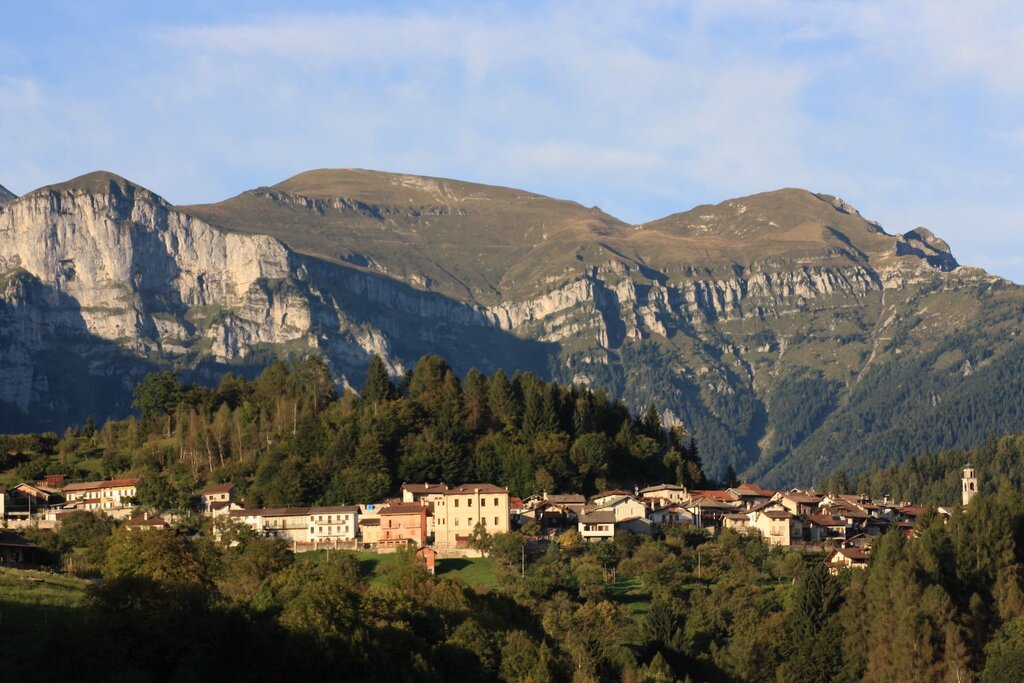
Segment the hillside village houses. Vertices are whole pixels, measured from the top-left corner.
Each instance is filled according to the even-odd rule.
[[[80,509],[95,511],[102,511],[109,516],[120,519],[130,516],[137,493],[138,478],[127,478],[104,481],[97,481],[72,484],[67,484],[62,491],[67,504],[77,503]]]
[[[247,526],[262,535],[282,538],[295,552],[324,548],[369,548],[385,553],[400,548],[430,548],[442,554],[473,554],[472,539],[482,529],[488,534],[504,533],[535,522],[540,530],[539,542],[574,528],[586,542],[606,541],[623,532],[650,536],[663,527],[686,524],[713,530],[732,529],[740,533],[756,533],[769,545],[832,548],[826,563],[833,571],[866,566],[872,540],[891,528],[909,536],[917,517],[925,512],[923,507],[843,493],[821,493],[810,490],[771,491],[748,483],[721,490],[691,490],[675,484],[661,484],[631,491],[615,489],[586,498],[578,493],[539,493],[522,500],[511,497],[507,489],[488,483],[472,483],[451,487],[442,482],[403,483],[398,499],[354,505],[246,508],[233,483],[209,485],[199,491],[195,513]],[[56,527],[62,516],[79,509],[120,518],[132,530],[170,529],[175,516],[138,510],[134,503],[139,479],[129,478],[66,484],[63,479],[49,478],[39,482],[0,489],[0,513],[5,527]],[[963,501],[967,505],[979,489],[973,466],[964,468]]]

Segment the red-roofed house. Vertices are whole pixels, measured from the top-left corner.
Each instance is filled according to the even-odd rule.
[[[129,520],[124,523],[125,527],[130,530],[148,530],[152,529],[165,530],[170,528],[170,524],[158,515],[151,515],[147,513]]]
[[[208,486],[200,491],[200,507],[202,514],[213,517],[226,515],[233,509],[243,509],[234,502],[236,487],[234,483],[228,483]]]
[[[418,548],[427,544],[427,518],[430,512],[429,506],[418,503],[395,503],[381,510],[379,515],[380,527],[377,543],[377,551],[387,551],[411,545]]]
[[[448,488],[446,484],[442,482],[437,484],[427,483],[403,483],[401,487],[402,501],[404,503],[421,502],[425,500],[431,502],[435,502],[439,497],[443,497]]]
[[[836,548],[826,559],[825,562],[829,569],[830,573],[836,574],[843,569],[863,569],[867,567],[870,553],[863,549],[854,547]]]
[[[121,518],[130,516],[137,493],[138,478],[124,478],[111,480],[68,484],[62,489],[67,502],[80,502],[80,508],[93,511],[102,511],[111,516]]]

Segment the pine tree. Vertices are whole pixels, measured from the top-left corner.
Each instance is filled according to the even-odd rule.
[[[788,619],[786,635],[787,641],[792,647],[792,655],[786,663],[784,679],[805,681],[809,683],[828,683],[834,679],[843,665],[843,626],[837,615],[843,601],[842,586],[836,577],[830,575],[824,565],[818,563],[805,571],[799,578],[794,586],[792,607]]]
[[[509,380],[503,370],[499,369],[488,381],[488,403],[494,417],[500,421],[503,428],[508,429],[517,427],[522,413],[522,408],[514,386]]]
[[[360,393],[360,398],[369,405],[381,401],[389,401],[397,398],[397,390],[391,381],[385,364],[379,355],[373,354],[368,367],[366,379],[363,384]]]
[[[467,431],[474,434],[481,434],[487,431],[491,423],[490,409],[488,403],[488,390],[487,379],[475,369],[471,369],[466,375],[463,387],[463,397],[465,412],[465,426]]]

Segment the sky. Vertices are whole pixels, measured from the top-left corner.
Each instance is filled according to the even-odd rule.
[[[924,225],[949,242],[959,261],[1024,283],[1024,4],[1015,1],[783,0],[450,3],[440,2],[226,2],[39,1],[5,5],[0,43],[0,183],[17,194],[95,170],[112,170],[180,204],[217,201],[313,168],[354,167],[437,176],[518,187],[598,207],[635,224],[704,204],[782,187],[798,187],[840,196],[894,234]]]

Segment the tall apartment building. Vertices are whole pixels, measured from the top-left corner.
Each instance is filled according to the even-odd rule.
[[[434,514],[435,546],[442,548],[466,547],[477,523],[483,521],[489,534],[509,532],[509,491],[493,484],[477,483],[464,485],[444,491],[444,498],[435,503]]]

